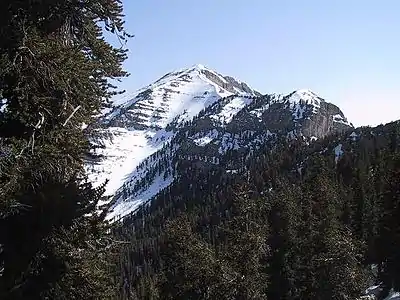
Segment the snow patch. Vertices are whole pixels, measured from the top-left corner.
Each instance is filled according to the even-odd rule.
[[[164,128],[179,115],[178,123],[191,120],[202,110],[211,105],[220,99],[225,96],[232,95],[232,93],[224,89],[209,79],[202,71],[206,70],[212,73],[222,81],[226,80],[214,71],[208,69],[201,65],[196,65],[195,67],[176,72],[170,73],[144,88],[139,90],[132,99],[116,107],[106,118],[107,121],[118,120],[125,115],[139,114],[141,125],[149,127]]]
[[[321,101],[319,97],[315,93],[308,89],[302,89],[296,91],[289,95],[284,98],[287,99],[287,100],[291,108],[294,109],[293,116],[297,119],[303,118],[303,114],[305,110],[307,105],[311,105],[313,113],[316,114],[320,108]]]
[[[353,131],[350,135],[349,137],[354,141],[356,141],[358,139],[359,135],[355,132]]]
[[[221,141],[221,145],[218,150],[218,151],[220,154],[224,154],[229,150],[237,150],[240,148],[239,141],[239,137],[237,134],[225,133],[222,137]]]
[[[375,286],[368,287],[365,291],[364,296],[360,297],[360,299],[365,300],[375,300],[379,298],[381,293],[383,290],[381,286],[382,285],[373,285]],[[392,289],[391,289],[387,297],[386,297],[382,300],[400,300],[400,292],[395,291]]]
[[[337,163],[340,158],[343,154],[344,153],[342,149],[343,145],[342,144],[338,144],[334,149],[335,157],[335,163]]]
[[[110,127],[107,132],[110,136],[102,141],[104,148],[97,149],[95,153],[106,158],[98,162],[87,163],[85,168],[91,181],[98,185],[103,183],[108,179],[109,181],[106,187],[105,195],[113,195],[129,177],[129,174],[146,158],[158,150],[162,148],[164,144],[172,139],[173,133],[162,130],[156,132],[143,130],[130,130],[119,127]]]
[[[238,172],[238,170],[237,169],[234,169],[230,170],[226,170],[226,173],[231,174],[237,174]]]
[[[331,117],[333,117],[333,121],[339,123],[341,123],[345,125],[349,125],[349,124],[346,118],[339,114],[334,115]]]
[[[6,112],[8,104],[7,103],[7,99],[0,99],[0,113],[2,113]]]
[[[297,137],[297,135],[295,131],[293,130],[292,130],[288,132],[287,135],[287,139],[290,140],[295,140]]]
[[[303,114],[305,113],[306,109],[306,105],[305,105],[301,103],[295,103],[292,115],[294,120],[304,119],[303,118]]]
[[[270,105],[268,103],[266,104],[265,104],[259,108],[253,110],[249,112],[251,114],[257,117],[257,118],[261,118],[261,117],[265,111],[269,109]]]
[[[389,294],[388,297],[387,297],[383,300],[400,300],[400,292],[396,292],[392,290]]]
[[[142,204],[146,202],[158,194],[162,190],[168,187],[173,181],[173,177],[171,175],[165,179],[161,176],[157,176],[154,180],[152,184],[145,190],[138,195],[133,196],[126,199],[121,199],[123,198],[118,199],[116,203],[112,206],[110,211],[106,218],[108,220],[112,221],[116,221],[129,214],[133,212]]]
[[[213,129],[213,130],[209,132],[204,136],[194,139],[193,141],[196,145],[200,146],[204,146],[212,142],[214,139],[218,137],[219,132],[215,129]],[[195,135],[198,136],[198,135],[199,134]]]
[[[250,104],[253,100],[246,97],[236,97],[231,100],[223,107],[221,112],[215,115],[212,115],[211,118],[218,121],[222,123],[227,123],[231,122],[234,116],[239,112],[246,106]]]

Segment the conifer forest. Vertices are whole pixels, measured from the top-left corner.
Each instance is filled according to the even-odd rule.
[[[123,45],[134,35],[126,29],[123,2],[118,0],[1,0],[0,6],[0,298],[5,300],[40,299],[122,299],[146,300],[179,299],[253,300],[270,299],[351,300],[384,299],[400,290],[400,120],[383,125],[355,127],[346,119],[340,109],[311,92],[297,92],[287,95],[263,94],[228,76],[224,76],[201,65],[174,73],[169,73],[136,95],[132,101],[117,107],[112,100],[123,95],[118,81],[142,70],[125,70],[124,63],[128,57],[128,50]],[[102,173],[99,166],[110,160],[103,172],[112,172],[123,156],[125,166],[130,156],[138,162],[129,172]],[[208,103],[199,109],[193,104],[173,116],[169,107],[184,96],[188,103]],[[139,152],[129,151],[139,135],[150,150],[139,158]],[[123,179],[112,193],[106,193],[110,182],[116,182],[117,175]],[[192,93],[185,87],[198,85],[203,89]]]

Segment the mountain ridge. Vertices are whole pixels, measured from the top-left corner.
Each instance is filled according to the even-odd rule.
[[[98,142],[97,153],[104,158],[88,163],[87,168],[90,180],[98,184],[110,178],[106,193],[113,196],[113,206],[109,215],[110,219],[127,214],[133,211],[141,204],[146,202],[173,182],[176,175],[174,162],[176,157],[192,159],[202,158],[205,164],[223,162],[227,153],[234,151],[242,154],[248,151],[253,151],[267,141],[281,135],[291,138],[302,136],[315,139],[323,137],[331,132],[344,130],[352,127],[340,109],[334,104],[327,102],[309,89],[296,90],[286,95],[277,94],[263,95],[239,80],[229,76],[224,76],[200,64],[170,72],[138,91],[134,97],[116,106],[100,119],[102,134],[107,137]]]
[[[397,185],[391,185],[393,172],[381,169],[389,166],[398,172],[398,164],[391,164],[390,159],[398,159],[399,121],[376,127],[361,127],[341,133],[334,133],[315,141],[298,139],[288,140],[283,135],[277,136],[277,141],[268,140],[246,160],[245,166],[241,169],[242,156],[223,157],[234,163],[231,168],[226,164],[211,164],[206,169],[199,157],[177,159],[177,180],[132,214],[124,218],[117,230],[120,238],[130,241],[129,251],[123,257],[125,275],[130,285],[139,288],[143,277],[155,275],[162,276],[171,268],[172,276],[168,277],[165,286],[169,287],[173,279],[185,278],[185,283],[191,279],[175,270],[196,270],[191,274],[209,274],[210,254],[220,255],[225,250],[230,259],[233,251],[243,251],[243,256],[237,256],[237,252],[233,252],[239,268],[253,265],[241,263],[256,249],[270,256],[264,263],[267,274],[278,273],[278,277],[270,276],[267,284],[257,284],[271,293],[268,298],[281,299],[278,294],[287,295],[286,290],[296,293],[303,290],[304,282],[302,278],[306,267],[317,271],[316,282],[324,275],[324,285],[333,275],[344,282],[339,288],[338,294],[353,293],[352,299],[383,299],[387,295],[399,295],[390,290],[390,282],[382,283],[377,266],[386,260],[376,256],[376,249],[388,249],[383,243],[369,243],[370,239],[382,241],[376,231],[370,231],[380,217],[380,193],[370,192],[371,188],[379,190],[384,182],[378,178],[392,178],[387,181],[395,192]],[[300,278],[295,287],[285,286],[283,292],[280,278]],[[266,248],[247,245],[257,240],[266,243]],[[267,241],[253,238],[257,233],[269,235]],[[231,240],[226,238],[226,234],[234,234],[233,248],[228,247]],[[312,293],[308,291],[295,299],[308,299]],[[240,226],[235,223],[228,230],[224,229],[236,219],[241,221]],[[282,273],[282,269],[294,270],[297,275],[290,277],[292,273]],[[207,287],[215,282],[215,277],[211,277]],[[161,294],[165,292],[161,283],[158,287]],[[321,299],[334,298],[324,293]],[[384,204],[394,203],[393,197]],[[267,226],[265,230],[259,230],[263,224]],[[283,252],[286,259],[279,260]],[[307,283],[312,275],[306,275]],[[393,239],[388,239],[386,243],[391,244]],[[383,217],[396,218],[390,214]],[[241,211],[240,220],[236,218]],[[229,291],[235,289],[236,283]],[[254,226],[257,221],[260,227]],[[196,239],[202,241],[198,245]]]
[[[190,68],[182,69],[168,73],[154,82],[141,89],[130,99],[116,106],[109,112],[100,118],[100,127],[109,138],[94,142],[99,148],[96,153],[113,158],[108,163],[97,165],[101,169],[96,171],[96,165],[93,161],[86,168],[89,173],[90,180],[97,183],[110,179],[105,192],[110,195],[114,193],[125,175],[137,165],[137,163],[161,148],[170,136],[163,130],[174,117],[180,117],[179,122],[192,118],[196,115],[205,107],[222,98],[222,94],[231,95],[232,93],[220,86],[217,90],[217,85],[204,77],[200,71],[205,70],[209,73],[215,73],[197,65]],[[121,160],[129,164],[120,167],[119,172],[112,172],[112,168]],[[188,88],[190,93],[183,91]],[[252,90],[252,94],[257,93]],[[133,144],[128,142],[133,140]]]

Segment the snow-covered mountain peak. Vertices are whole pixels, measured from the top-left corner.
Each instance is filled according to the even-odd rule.
[[[106,123],[112,127],[116,126],[121,127],[138,129],[151,128],[159,129],[164,128],[179,116],[179,122],[190,120],[202,110],[220,99],[231,95],[250,96],[257,96],[262,95],[251,88],[245,83],[237,81],[231,77],[224,76],[198,63],[192,67],[168,73],[153,83],[138,91],[136,95],[131,99],[115,107],[113,111],[104,118]]]
[[[290,101],[288,102],[294,103],[303,102],[313,104],[318,104],[319,106],[320,101],[324,100],[321,98],[315,93],[309,89],[300,89],[291,93],[285,97]]]
[[[195,64],[190,68],[192,69],[201,70],[208,69],[205,65],[201,64]]]
[[[317,114],[321,107],[321,103],[325,103],[325,100],[320,97],[315,93],[309,89],[300,89],[294,91],[291,93],[282,97],[281,99],[289,104],[289,105],[293,110],[293,115],[297,118],[302,118],[304,114],[302,113],[307,112],[307,106],[313,114]]]
[[[287,95],[272,94],[263,95],[251,88],[247,84],[229,76],[225,76],[201,64],[197,64],[190,67],[170,72],[140,90],[129,99],[122,101],[100,120],[102,139],[98,141],[100,146],[96,151],[101,157],[87,164],[87,170],[91,181],[99,184],[109,179],[105,193],[113,197],[113,206],[108,218],[124,216],[155,196],[163,189],[171,185],[179,175],[177,167],[177,162],[187,160],[208,167],[217,165],[221,168],[234,168],[230,163],[230,159],[234,152],[246,157],[277,136],[295,137],[300,136],[320,138],[333,131],[346,129],[350,126],[338,107],[325,101],[312,91],[305,89],[295,91]]]
[[[106,187],[106,193],[110,195],[114,194],[126,180],[132,177],[132,171],[146,158],[160,149],[171,140],[176,133],[179,125],[191,120],[203,110],[224,98],[237,95],[243,97],[250,97],[261,94],[249,87],[244,83],[225,79],[225,77],[201,64],[168,73],[156,81],[137,91],[132,98],[125,101],[121,101],[108,113],[101,119],[103,135],[108,137],[101,141],[102,148],[97,149],[97,153],[105,158],[89,164],[87,170],[92,181],[100,183],[107,179],[111,180]]]

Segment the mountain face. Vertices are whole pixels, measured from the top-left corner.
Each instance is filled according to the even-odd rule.
[[[92,181],[98,183],[110,180],[106,188],[106,193],[112,196],[112,206],[108,218],[118,219],[136,210],[139,205],[151,199],[182,175],[179,168],[184,160],[207,170],[217,165],[231,173],[240,172],[241,168],[239,161],[245,162],[247,157],[266,144],[273,142],[280,138],[291,139],[297,138],[313,140],[321,138],[331,133],[343,131],[352,127],[340,109],[309,90],[299,90],[286,95],[263,95],[246,84],[231,77],[221,75],[216,72],[201,65],[169,73],[138,92],[132,99],[115,107],[100,119],[100,132],[103,137],[95,142],[100,146],[95,152],[102,158],[88,163],[87,170]]]
[[[292,140],[287,136],[276,134],[276,140],[271,137],[253,151],[230,150],[210,161],[208,154],[186,156],[192,143],[185,144],[186,133],[176,142],[181,144],[173,159],[174,181],[149,202],[117,224],[115,232],[117,240],[124,240],[129,244],[117,264],[121,266],[121,277],[124,284],[121,299],[131,299],[130,295],[138,295],[137,299],[154,299],[154,294],[160,299],[345,299],[392,299],[398,289],[392,282],[400,282],[400,276],[397,271],[400,242],[397,233],[399,225],[398,198],[400,163],[400,121],[374,128],[363,127],[329,135],[310,143],[306,137]],[[124,197],[129,200],[129,188]],[[261,296],[252,298],[256,291]],[[193,128],[192,122],[187,129]]]

